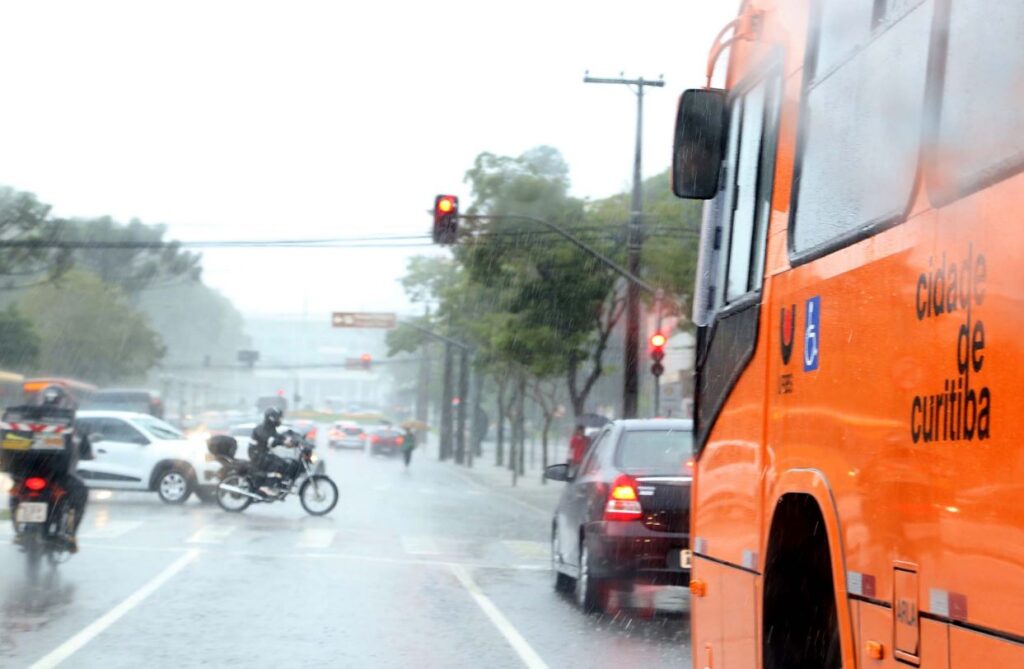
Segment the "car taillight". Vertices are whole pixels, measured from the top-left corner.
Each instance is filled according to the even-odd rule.
[[[630,476],[622,475],[612,484],[607,501],[604,514],[604,520],[611,521],[626,521],[637,520],[642,517],[642,508],[638,500],[635,482]]]
[[[317,430],[318,429],[314,428],[307,433],[306,438],[310,440],[315,440],[317,436]]]
[[[46,488],[47,483],[45,479],[40,477],[30,477],[25,480],[24,485],[28,490],[35,491],[40,491]]]
[[[398,436],[395,440],[397,444],[398,445],[402,445],[404,442],[404,437],[400,436]]]
[[[357,437],[361,440],[365,440],[367,437],[368,436],[364,433],[360,433]]]
[[[380,439],[377,435],[374,435],[370,437],[371,443],[375,443],[373,444],[379,443]]]

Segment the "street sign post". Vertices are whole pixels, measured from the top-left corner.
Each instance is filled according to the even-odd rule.
[[[371,313],[349,312],[334,312],[332,315],[332,327],[339,328],[359,328],[382,329],[392,329],[396,327],[397,321],[396,313]]]

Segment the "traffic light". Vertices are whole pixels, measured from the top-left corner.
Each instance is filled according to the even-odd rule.
[[[365,353],[360,356],[360,364],[362,368],[367,371],[371,370],[372,362],[372,358],[370,354]]]
[[[657,332],[650,336],[650,357],[654,361],[651,367],[651,373],[656,377],[661,376],[664,371],[664,367],[661,362],[664,358],[664,348],[667,342],[665,335],[659,332]]]
[[[439,195],[435,197],[434,212],[433,241],[439,244],[455,244],[458,230],[458,197],[451,195]]]

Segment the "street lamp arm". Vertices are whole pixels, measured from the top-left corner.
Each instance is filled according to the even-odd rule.
[[[555,232],[586,253],[592,256],[617,273],[640,288],[653,295],[657,294],[658,290],[588,244],[574,236],[563,228],[549,221],[525,215],[512,214],[490,215],[468,215],[460,214],[459,218],[465,220],[519,220],[533,223],[544,226]]]

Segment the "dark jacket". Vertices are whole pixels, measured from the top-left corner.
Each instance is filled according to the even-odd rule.
[[[251,436],[248,449],[249,458],[253,463],[258,465],[270,451],[271,447],[283,445],[285,442],[285,437],[277,432],[276,426],[269,422],[265,421],[255,427]]]

